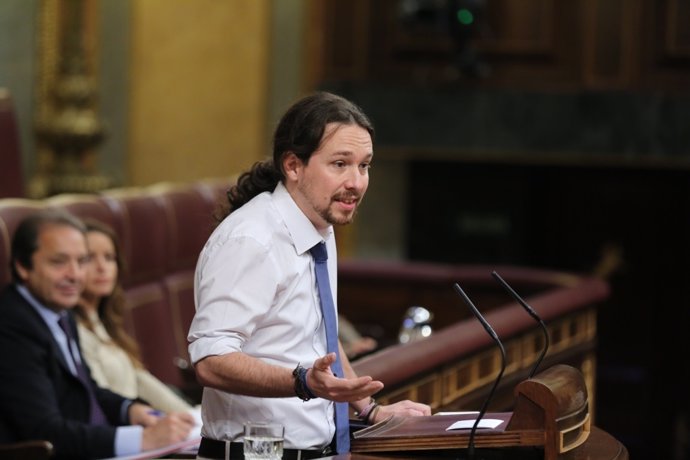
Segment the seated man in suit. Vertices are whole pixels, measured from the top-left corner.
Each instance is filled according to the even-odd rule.
[[[66,213],[55,210],[44,210],[30,216],[21,222],[12,240],[11,266],[13,281],[0,292],[0,432],[0,439],[13,442],[37,439],[48,440],[53,444],[56,456],[64,458],[98,458],[133,454],[184,440],[194,425],[193,417],[185,413],[156,417],[150,406],[138,401],[132,401],[96,385],[82,359],[74,320],[69,312],[77,303],[85,282],[86,268],[89,258],[84,226],[81,221]]]

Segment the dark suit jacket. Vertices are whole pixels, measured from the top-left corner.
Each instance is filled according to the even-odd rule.
[[[121,425],[120,412],[125,399],[109,390],[100,388],[94,383],[96,397],[112,426],[89,426],[89,400],[86,388],[70,371],[58,345],[44,321],[19,293],[13,284],[0,291],[0,439],[12,442],[36,439],[45,439],[53,443],[56,456],[67,458],[94,458],[114,456],[115,425]]]

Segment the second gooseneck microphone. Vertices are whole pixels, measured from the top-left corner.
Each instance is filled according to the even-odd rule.
[[[544,335],[545,344],[539,357],[529,375],[530,380],[534,375],[545,356],[548,350],[550,344],[550,340],[547,327],[542,319],[534,310],[531,306],[527,304],[497,272],[493,270],[492,275],[497,282],[502,285],[517,302],[527,311],[529,315],[539,323]]]
[[[506,364],[506,358],[504,346],[496,333],[469,298],[461,288],[458,283],[454,283],[454,288],[486,330],[499,347],[501,354],[501,369],[489,393],[482,406],[471,430],[468,445],[467,455],[470,460],[474,458],[474,452],[475,448],[474,443],[475,434],[479,423],[485,413],[499,383],[505,370]]]

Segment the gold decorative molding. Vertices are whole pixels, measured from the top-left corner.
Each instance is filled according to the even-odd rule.
[[[37,142],[37,170],[28,187],[29,196],[36,198],[63,193],[86,193],[98,191],[111,185],[111,180],[97,172],[95,157],[95,149],[105,137],[105,128],[97,112],[97,81],[94,76],[97,29],[95,0],[43,0],[40,4],[38,35],[38,67],[36,87],[37,101],[35,119]]]

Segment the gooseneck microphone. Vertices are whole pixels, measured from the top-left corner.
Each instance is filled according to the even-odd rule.
[[[495,380],[493,385],[481,408],[470,433],[467,455],[470,460],[474,458],[474,449],[475,451],[474,440],[475,434],[479,423],[485,413],[499,383],[505,370],[506,364],[506,356],[504,346],[496,333],[462,289],[458,283],[454,283],[454,288],[486,330],[499,347],[501,354],[501,368],[499,373]]]
[[[535,311],[532,307],[528,305],[495,270],[491,273],[495,280],[499,282],[520,305],[527,311],[529,315],[539,323],[544,334],[545,344],[540,355],[528,377],[530,379],[532,378],[545,356],[548,350],[550,344],[550,340],[548,330],[543,320]]]

